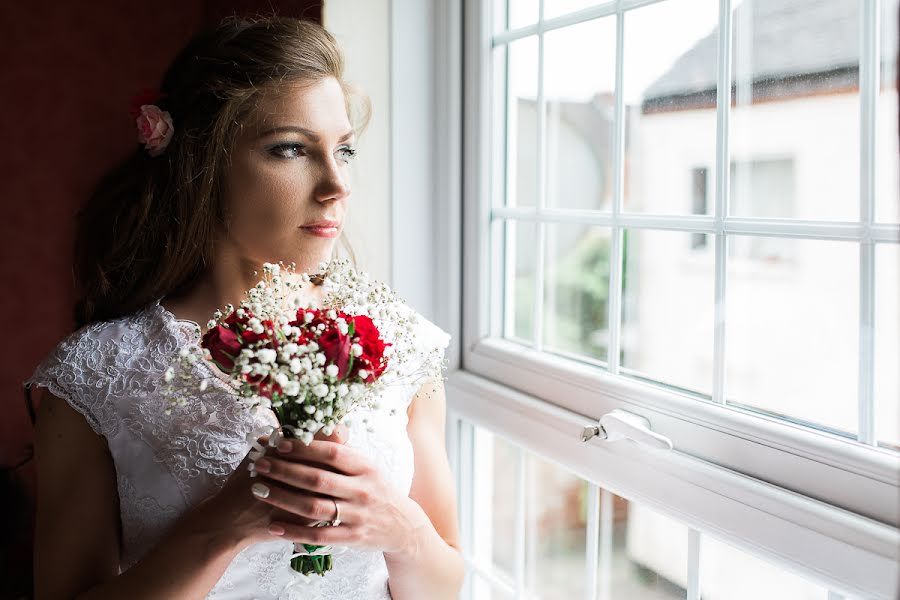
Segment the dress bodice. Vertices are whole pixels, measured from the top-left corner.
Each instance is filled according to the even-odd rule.
[[[185,407],[174,407],[167,416],[168,401],[162,396],[163,376],[183,346],[199,342],[199,328],[195,323],[178,319],[157,302],[133,314],[113,320],[92,323],[66,337],[38,367],[24,385],[44,386],[83,415],[93,430],[106,439],[116,469],[121,525],[120,571],[126,571],[153,547],[183,512],[218,491],[248,453],[247,434],[265,425],[278,425],[275,416],[270,410],[251,411],[234,402],[223,376],[207,361],[195,363],[211,384]],[[390,599],[383,553],[350,548],[335,557],[333,570],[308,582],[293,574],[288,559],[294,548],[290,541],[276,539],[247,546],[235,558],[206,598]],[[350,436],[346,443],[364,453],[404,495],[409,493],[413,475],[413,449],[406,431],[407,408],[419,385],[399,382],[384,389],[376,407],[353,412],[345,421]],[[450,335],[417,313],[418,325],[414,335],[424,350],[447,347]]]

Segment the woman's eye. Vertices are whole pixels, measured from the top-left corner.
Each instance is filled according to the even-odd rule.
[[[292,159],[297,158],[302,155],[300,153],[304,148],[303,144],[291,143],[283,144],[275,146],[270,149],[270,153],[281,158]]]
[[[339,151],[344,157],[345,162],[349,163],[355,158],[358,152],[355,148],[353,148],[346,146],[339,149]]]

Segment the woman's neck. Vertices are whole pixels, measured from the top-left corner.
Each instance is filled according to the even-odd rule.
[[[190,320],[204,325],[212,316],[216,309],[222,309],[228,304],[236,306],[246,298],[246,292],[257,284],[263,278],[262,264],[245,259],[237,260],[224,256],[183,294],[173,297],[168,296],[161,301],[164,307],[177,318]],[[321,306],[325,296],[324,286],[311,283],[303,285],[298,294],[303,305]],[[319,262],[306,268],[298,264],[296,272],[313,274],[317,272]]]

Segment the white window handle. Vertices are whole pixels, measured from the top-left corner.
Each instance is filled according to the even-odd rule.
[[[582,441],[586,442],[596,436],[603,440],[611,442],[623,439],[630,439],[639,444],[656,449],[669,450],[674,446],[671,441],[666,437],[654,432],[650,428],[649,420],[642,416],[619,409],[615,409],[602,416],[597,425],[591,425],[585,426],[582,435]]]

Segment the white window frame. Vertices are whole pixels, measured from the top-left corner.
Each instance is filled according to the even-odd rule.
[[[448,386],[448,449],[458,480],[461,524],[465,540],[470,540],[473,521],[471,423],[493,430],[533,451],[567,466],[594,484],[672,515],[700,531],[709,532],[840,589],[868,597],[895,597],[900,541],[900,459],[896,454],[780,420],[729,409],[616,375],[618,364],[610,364],[610,373],[550,356],[499,338],[497,301],[503,266],[488,262],[502,255],[494,249],[503,217],[636,228],[647,227],[713,234],[716,254],[725,256],[724,233],[750,233],[861,241],[860,282],[862,321],[860,369],[860,442],[873,443],[872,378],[873,259],[875,242],[900,242],[898,228],[873,223],[874,138],[876,110],[877,68],[879,7],[878,0],[864,0],[861,57],[861,218],[859,223],[793,222],[789,225],[754,219],[723,218],[729,163],[727,86],[719,86],[717,152],[716,204],[714,216],[664,217],[618,213],[618,201],[612,215],[576,214],[545,209],[491,207],[491,110],[492,2],[481,0],[434,0],[435,95],[435,256],[435,320],[455,335]],[[581,428],[617,407],[646,416],[654,430],[672,439],[676,449],[666,453],[645,450],[633,444],[581,443]],[[594,17],[621,13],[659,0],[616,0],[501,35],[506,41]],[[622,161],[622,19],[618,19],[616,108],[617,164]],[[730,0],[720,0],[720,56],[730,57]],[[713,398],[722,399],[724,328],[716,327],[717,370]],[[730,81],[730,59],[719,62],[718,81]],[[619,268],[621,234],[614,235],[613,270]],[[725,273],[718,273],[717,297],[724,297]],[[621,199],[622,171],[617,168],[616,195]],[[621,299],[615,291],[610,303],[615,315]],[[618,319],[611,319],[611,337],[618,337]],[[455,135],[458,119],[462,124],[462,141]]]

